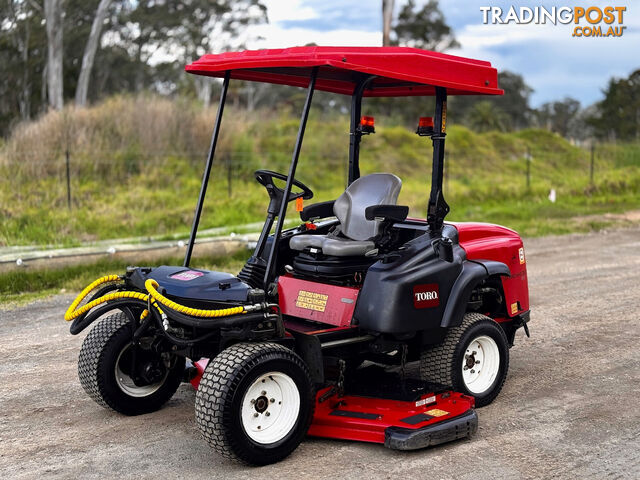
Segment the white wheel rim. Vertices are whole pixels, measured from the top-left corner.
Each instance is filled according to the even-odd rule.
[[[279,372],[269,372],[256,379],[246,391],[242,400],[241,417],[243,427],[247,435],[254,441],[261,444],[271,444],[284,438],[294,427],[300,411],[300,394],[294,381],[286,374]]]
[[[115,367],[115,380],[120,389],[129,396],[139,398],[148,396],[156,392],[164,383],[170,371],[167,369],[162,379],[152,384],[144,386],[138,386],[134,383],[133,379],[120,368],[120,364],[122,356],[130,347],[129,345],[122,350],[118,356]]]
[[[497,344],[491,337],[482,335],[472,340],[467,347],[462,360],[462,367],[463,380],[466,388],[473,394],[481,394],[487,391],[493,384],[498,374],[500,367],[500,353]]]

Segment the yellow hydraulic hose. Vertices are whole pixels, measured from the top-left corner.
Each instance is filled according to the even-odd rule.
[[[66,321],[71,321],[83,315],[93,308],[108,301],[125,298],[137,299],[147,302],[150,295],[154,305],[162,314],[162,311],[155,302],[162,304],[169,308],[189,316],[208,318],[224,317],[244,313],[247,311],[247,307],[242,306],[213,310],[196,309],[179,304],[161,295],[157,290],[159,285],[155,280],[149,279],[145,282],[145,287],[150,294],[131,291],[121,291],[109,293],[78,308],[81,302],[95,289],[102,284],[117,281],[122,278],[116,275],[107,275],[96,280],[85,288],[72,303],[66,312],[64,317]],[[149,313],[146,308],[142,313],[140,319],[144,319]]]
[[[181,305],[163,296],[156,290],[159,285],[154,279],[148,279],[145,283],[145,287],[149,293],[150,296],[159,303],[173,310],[189,316],[211,318],[221,317],[244,313],[246,312],[245,306],[240,306],[222,309],[210,310],[197,309]]]
[[[70,321],[85,313],[96,304],[89,308],[85,308],[88,304],[77,310],[78,306],[88,294],[99,286],[105,283],[114,282],[120,280],[119,275],[108,275],[99,278],[87,286],[76,298],[72,303],[66,312],[64,317],[66,321]],[[102,298],[96,300],[101,300]]]

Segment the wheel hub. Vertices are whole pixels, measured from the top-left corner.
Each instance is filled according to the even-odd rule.
[[[464,370],[468,370],[473,368],[476,365],[480,366],[480,360],[476,360],[475,356],[477,352],[473,351],[471,354],[467,354],[465,355],[465,359],[466,365],[464,366]]]
[[[256,399],[255,400],[254,406],[256,410],[258,413],[262,413],[266,411],[268,407],[269,403],[269,401],[266,396],[261,396]]]
[[[482,335],[472,340],[467,346],[462,363],[463,380],[466,387],[470,392],[477,395],[485,392],[491,387],[499,372],[501,360],[499,350],[495,341],[490,336]]]
[[[137,386],[145,386],[160,381],[164,376],[165,370],[162,365],[158,362],[149,362],[142,366],[140,377],[141,378],[135,377],[133,379]]]
[[[289,376],[279,372],[270,372],[257,378],[250,387],[246,390],[242,404],[241,416],[242,424],[248,436],[254,441],[264,444],[272,443],[285,437],[294,427],[300,408],[300,396],[294,381]]]
[[[136,350],[136,365],[132,367],[132,356],[134,347],[127,345],[120,353],[117,359],[114,371],[116,383],[123,392],[133,397],[144,397],[152,394],[162,386],[169,374],[169,370],[161,359],[154,358],[156,354],[140,349]]]

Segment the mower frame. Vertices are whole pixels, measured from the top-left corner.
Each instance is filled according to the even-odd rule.
[[[186,67],[187,72],[223,78],[210,146],[182,267],[129,268],[122,284],[103,286],[91,299],[92,304],[75,311],[98,281],[88,287],[70,309],[66,319],[75,319],[70,331],[75,335],[106,313],[117,308],[124,316],[109,316],[92,330],[81,354],[80,377],[85,390],[99,403],[124,413],[145,413],[146,404],[131,400],[119,403],[96,380],[101,374],[91,352],[103,351],[128,329],[131,344],[126,344],[128,365],[120,370],[139,388],[149,388],[165,378],[174,378],[182,356],[193,360],[185,375],[198,390],[195,413],[204,437],[219,452],[254,464],[272,463],[291,453],[307,431],[312,435],[382,443],[394,449],[415,449],[473,435],[478,427],[474,405],[490,404],[502,388],[516,331],[523,326],[528,336],[529,300],[523,243],[516,232],[496,225],[443,223],[450,208],[443,196],[447,103],[449,93],[501,95],[496,71],[489,63],[409,48],[298,47],[293,49],[238,52],[206,56]],[[284,231],[288,202],[300,197],[310,199],[314,193],[295,177],[314,93],[317,89],[351,96],[347,188],[360,178],[360,142],[366,131],[361,121],[363,97],[435,96],[433,130],[415,132],[430,137],[433,145],[431,187],[425,220],[407,218],[408,207],[375,204],[365,209],[366,220],[382,219],[383,233],[393,238],[374,251],[372,263],[347,283],[318,275],[296,275],[283,264],[293,255],[288,243],[296,234],[327,234],[340,224],[332,219],[333,201],[307,206],[300,214],[303,225]],[[191,269],[191,261],[216,151],[230,79],[268,82],[306,88],[306,95],[287,175],[259,169],[255,177],[268,191],[270,200],[264,225],[252,254],[239,276]],[[262,418],[271,403],[285,402],[291,381],[296,384],[307,424],[297,425],[289,436],[272,438],[268,446],[259,445],[264,433],[250,430],[252,418]],[[260,382],[273,383],[279,377],[283,397],[263,395],[251,399],[257,410],[239,423],[237,388],[260,392]],[[390,372],[375,372],[362,385],[347,377],[364,360],[399,367],[385,387],[373,392],[367,387]],[[420,359],[420,375],[431,382],[408,386],[404,365]],[[161,405],[175,390],[162,384],[151,405]],[[479,389],[480,368],[494,371],[485,390]],[[273,186],[273,178],[285,180],[284,190]],[[350,266],[351,258],[332,260]],[[147,363],[137,365],[137,354]],[[291,193],[294,185],[303,192]]]

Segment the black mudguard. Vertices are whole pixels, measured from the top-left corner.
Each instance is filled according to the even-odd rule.
[[[472,261],[466,260],[463,264],[463,269],[453,286],[444,312],[440,326],[446,328],[456,326],[461,323],[472,291],[477,284],[489,277],[495,275],[505,275],[510,276],[509,270],[506,264],[494,261],[476,260]]]
[[[509,275],[509,269],[505,264],[493,261],[467,261],[465,251],[459,246],[456,235],[449,236],[453,243],[453,258],[451,262],[442,259],[434,247],[434,241],[426,234],[409,242],[399,252],[399,256],[390,261],[378,261],[368,271],[354,311],[354,317],[359,326],[366,330],[388,333],[406,333],[455,326],[461,323],[471,292],[477,284],[492,275]],[[416,300],[416,294],[422,290],[426,291],[437,292],[437,300],[422,302]]]

